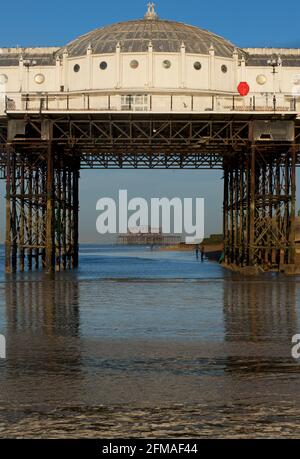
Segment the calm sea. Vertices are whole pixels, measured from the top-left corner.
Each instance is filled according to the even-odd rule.
[[[291,358],[291,342],[293,334],[300,333],[300,280],[279,275],[267,275],[247,278],[228,272],[214,262],[198,262],[193,253],[163,252],[140,248],[81,246],[79,271],[58,274],[54,277],[40,273],[30,273],[4,276],[4,248],[0,248],[0,333],[7,337],[7,360],[0,360],[0,437],[40,438],[75,437],[101,438],[130,437],[159,438],[264,437],[300,437],[300,363]]]

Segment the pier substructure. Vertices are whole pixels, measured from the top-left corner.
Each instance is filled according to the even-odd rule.
[[[241,268],[258,266],[265,270],[276,269],[283,269],[288,265],[295,266],[295,213],[296,191],[296,149],[294,145],[275,145],[254,144],[249,148],[233,155],[224,161],[224,227],[225,249],[225,264],[234,265]]]
[[[52,142],[48,142],[42,147],[29,149],[7,144],[6,152],[6,273],[36,269],[44,269],[50,272],[78,267],[78,248],[79,176],[80,162],[75,155],[67,155]]]
[[[152,169],[177,170],[181,169],[224,170],[225,193],[224,200],[225,263],[234,267],[259,267],[265,270],[273,269],[293,272],[295,265],[295,206],[296,184],[295,167],[300,165],[300,124],[293,114],[284,114],[214,113],[191,113],[187,114],[169,113],[66,113],[48,113],[8,113],[8,118],[0,123],[0,177],[7,180],[6,221],[6,272],[44,267],[49,272],[78,266],[78,182],[80,169]]]

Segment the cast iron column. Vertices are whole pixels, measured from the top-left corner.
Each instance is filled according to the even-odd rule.
[[[55,264],[55,236],[54,225],[55,221],[54,214],[54,154],[51,141],[49,142],[47,154],[47,180],[46,189],[47,193],[46,216],[46,258],[45,267],[48,273],[54,272]]]

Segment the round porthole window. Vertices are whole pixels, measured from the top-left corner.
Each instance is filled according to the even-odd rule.
[[[195,62],[194,65],[194,69],[199,71],[200,69],[201,71],[202,66],[200,62]]]
[[[261,74],[257,76],[256,80],[259,85],[263,85],[266,84],[267,80],[267,77],[265,75]]]
[[[38,84],[43,84],[45,81],[45,76],[42,74],[37,74],[36,76],[35,74],[34,81]]]
[[[8,80],[8,79],[7,75],[3,74],[0,74],[0,84],[6,84]]]
[[[139,62],[136,60],[132,60],[130,63],[130,67],[133,69],[137,69],[139,66]]]
[[[74,66],[74,72],[77,73],[80,71],[80,66],[81,65],[77,64],[75,65]]]
[[[108,66],[107,62],[103,61],[104,62],[101,62],[99,67],[100,67],[101,70],[106,70]]]
[[[171,68],[171,62],[168,60],[164,60],[163,62],[163,66],[166,70],[167,69]]]
[[[224,74],[227,73],[228,69],[226,65],[222,65],[221,68],[221,70]]]

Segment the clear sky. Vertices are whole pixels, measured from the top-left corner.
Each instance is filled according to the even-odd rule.
[[[116,22],[143,17],[148,0],[114,0],[105,2],[98,0],[83,1],[57,0],[48,1],[36,0],[14,0],[10,2],[1,2],[0,47],[15,46],[62,46],[77,37],[93,29]],[[196,0],[175,1],[171,0],[161,0],[156,2],[159,15],[163,18],[180,21],[205,28],[225,37],[237,45],[243,47],[300,47],[300,34],[299,30],[300,10],[300,0],[289,0],[285,5],[281,2],[254,0],[250,2],[215,0],[206,1]],[[101,242],[95,228],[97,214],[95,208],[97,200],[104,196],[115,196],[119,188],[128,189],[130,196],[153,197],[172,197],[176,196],[193,197],[197,196],[206,198],[206,233],[218,232],[222,231],[222,197],[223,191],[222,174],[211,171],[158,171],[94,171],[81,173],[81,208],[80,221],[82,241]],[[3,241],[4,232],[4,186],[3,182],[0,186],[0,240]]]

